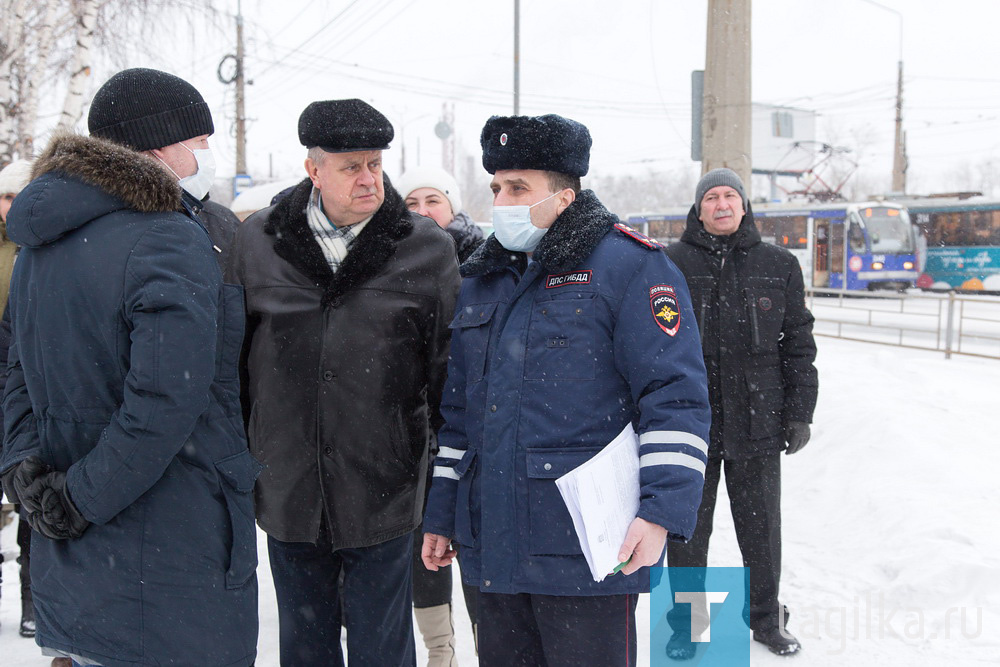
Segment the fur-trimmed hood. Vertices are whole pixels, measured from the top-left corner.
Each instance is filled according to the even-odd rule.
[[[607,210],[591,190],[582,190],[575,200],[556,220],[541,240],[532,257],[550,272],[561,272],[571,270],[590,255],[604,236],[609,232],[618,221],[617,216]],[[494,233],[461,266],[462,277],[482,275],[501,270],[509,266],[517,264],[523,267],[526,261],[526,253],[507,250],[501,245]]]
[[[308,224],[306,211],[312,188],[311,180],[306,178],[296,186],[268,212],[263,232],[275,236],[274,251],[325,290],[322,305],[338,306],[343,295],[380,272],[396,252],[397,242],[408,236],[413,229],[413,221],[402,198],[392,185],[388,177],[384,176],[384,202],[352,245],[349,253],[334,274]]]
[[[118,210],[132,210],[148,213],[182,211],[182,191],[176,178],[162,167],[155,159],[109,141],[98,138],[65,134],[55,136],[35,163],[32,172],[32,181],[15,200],[8,218],[8,233],[11,239],[22,245],[33,247],[49,243],[99,217]]]

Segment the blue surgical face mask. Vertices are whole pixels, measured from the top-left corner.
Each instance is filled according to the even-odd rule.
[[[559,193],[554,193],[532,205],[494,206],[492,210],[492,217],[495,236],[504,248],[514,251],[533,252],[548,229],[537,227],[531,223],[530,209],[554,197]]]

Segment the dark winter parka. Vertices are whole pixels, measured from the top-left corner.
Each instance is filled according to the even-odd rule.
[[[452,327],[454,334],[448,380],[441,406],[445,417],[423,531],[453,538],[459,545],[463,580],[485,592],[557,595],[604,595],[649,592],[649,569],[595,583],[555,480],[590,459],[629,425],[639,434],[641,518],[666,528],[673,540],[687,540],[693,533],[704,481],[710,413],[705,374],[697,332],[684,279],[655,243],[622,226],[590,190],[583,190],[546,233],[529,263],[524,253],[510,252],[492,236],[462,265],[464,280]]]
[[[150,158],[104,140],[71,136],[56,138],[35,164],[36,177],[15,201],[8,220],[9,233],[23,248],[15,268],[10,299],[13,327],[9,378],[3,404],[6,426],[3,471],[32,454],[67,474],[66,485],[74,504],[92,524],[79,539],[54,541],[33,533],[31,573],[39,644],[109,665],[250,665],[255,661],[257,630],[256,542],[251,493],[258,468],[246,445],[240,412],[237,365],[243,326],[241,289],[225,285],[205,228],[182,206],[178,180]]]
[[[737,459],[781,451],[785,446],[783,426],[791,421],[811,422],[817,399],[818,383],[814,360],[817,352],[812,333],[813,317],[805,305],[802,273],[796,258],[785,249],[761,241],[749,204],[737,232],[727,237],[717,237],[706,232],[693,206],[689,213],[686,229],[679,242],[667,247],[666,253],[684,274],[690,290],[700,330],[712,404],[711,457]]]
[[[279,541],[316,543],[324,520],[334,549],[379,544],[414,530],[420,521],[429,451],[440,423],[439,401],[446,374],[450,320],[459,283],[455,244],[443,230],[411,213],[386,178],[385,199],[334,275],[307,223],[306,207],[312,186],[308,178],[275,205],[250,216],[238,230],[226,276],[246,289],[247,331],[242,362],[244,407],[251,450],[267,466],[256,485],[257,516],[260,527]]]

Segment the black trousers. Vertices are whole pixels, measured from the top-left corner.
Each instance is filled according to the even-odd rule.
[[[780,453],[775,453],[742,460],[728,460],[724,462],[726,483],[737,539],[746,573],[744,620],[750,629],[761,630],[778,626],[780,620],[778,596],[781,567],[780,482]],[[667,542],[667,562],[670,567],[707,567],[709,543],[723,460],[710,458],[705,473],[705,483],[694,536],[688,543]],[[678,605],[667,614],[668,623],[675,632],[690,633],[689,612],[693,612],[688,605]],[[670,576],[672,588],[677,588],[679,583],[677,577]]]
[[[353,667],[415,667],[415,650],[412,626],[412,532],[374,546],[332,550],[327,536],[322,534],[318,544],[282,542],[268,536],[268,552],[278,605],[280,662],[283,667],[336,667],[345,665],[340,642],[342,621],[347,630],[348,658]],[[339,585],[341,571],[344,575],[342,594]]]
[[[479,667],[587,667],[634,667],[636,663],[635,613],[638,595],[580,596],[551,596],[528,594],[500,594],[479,592]]]

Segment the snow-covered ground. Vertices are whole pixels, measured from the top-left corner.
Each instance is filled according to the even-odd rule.
[[[783,459],[784,561],[782,599],[793,610],[788,627],[804,644],[803,653],[792,659],[773,657],[762,646],[750,645],[751,665],[876,665],[880,667],[1000,664],[1000,526],[995,514],[1000,508],[1000,361],[958,357],[946,361],[941,353],[819,338],[820,401],[813,428],[813,440],[803,452]],[[40,667],[48,664],[31,641],[17,636],[18,600],[16,563],[6,562],[0,608],[0,666],[5,667]],[[261,625],[259,667],[278,666],[277,615],[262,539],[261,543]],[[741,564],[725,497],[720,498],[710,564],[733,566]],[[460,593],[455,596],[460,665],[477,664]],[[648,600],[641,601],[640,610],[640,664],[648,664]],[[10,525],[3,529],[2,546],[9,552],[15,539]]]

